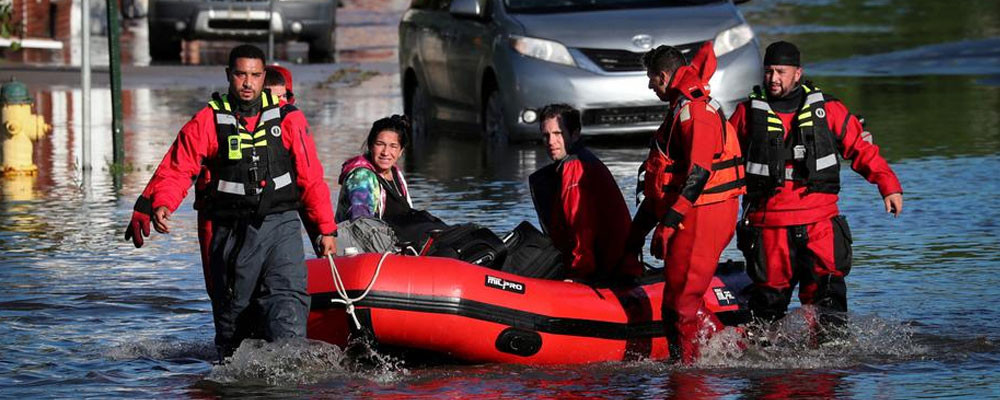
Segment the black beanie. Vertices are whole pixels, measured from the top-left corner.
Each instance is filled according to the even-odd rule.
[[[769,45],[766,50],[764,60],[764,65],[780,65],[801,66],[800,61],[800,52],[794,44],[784,41],[778,41]]]

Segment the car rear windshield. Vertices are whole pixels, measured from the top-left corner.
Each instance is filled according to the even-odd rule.
[[[722,2],[727,0],[505,0],[507,11],[513,13],[543,13],[572,12],[596,10],[619,9],[648,8],[683,6],[699,5]]]

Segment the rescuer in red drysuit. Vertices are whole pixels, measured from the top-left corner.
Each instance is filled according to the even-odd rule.
[[[148,234],[151,218],[158,233],[169,233],[169,217],[184,198],[193,180],[206,164],[211,177],[204,190],[205,196],[198,209],[212,222],[207,278],[216,330],[216,343],[223,358],[231,353],[245,336],[259,325],[263,338],[270,340],[305,336],[305,322],[309,304],[299,225],[299,209],[323,233],[318,241],[323,255],[336,251],[336,230],[329,193],[306,120],[299,110],[285,105],[264,89],[264,53],[254,46],[242,45],[231,50],[227,71],[230,87],[227,95],[214,94],[211,101],[184,126],[139,199],[125,235],[139,248]],[[254,307],[260,311],[263,321],[248,313]]]
[[[649,155],[643,165],[644,173],[643,191],[645,195],[634,220],[627,245],[630,255],[637,257],[647,233],[655,226],[650,252],[657,258],[664,259],[666,281],[663,304],[664,323],[673,358],[691,364],[699,355],[699,343],[723,326],[716,317],[705,309],[703,297],[714,275],[721,253],[732,238],[739,208],[738,197],[743,192],[742,169],[738,143],[717,102],[710,98],[707,83],[715,71],[716,61],[711,42],[707,43],[693,57],[689,66],[678,49],[662,45],[643,56],[650,87],[661,100],[671,105],[671,110],[651,141]]]
[[[197,221],[200,252],[206,286],[206,290],[211,291],[211,283],[209,266],[209,250],[211,242],[212,225],[206,214],[200,210],[204,209],[205,191],[211,179],[208,167],[203,167],[195,182],[195,200],[194,207],[197,211]],[[295,101],[291,72],[286,68],[276,65],[265,66],[265,87],[270,90],[273,94],[283,100],[282,107],[289,105],[294,105]],[[306,228],[308,236],[311,240],[316,240],[318,233],[318,228],[310,225],[306,216],[299,214]],[[142,246],[143,242],[142,236],[136,235],[131,238],[137,248]],[[140,196],[149,198],[152,187],[148,185]]]
[[[563,278],[588,282],[606,282],[610,280],[640,276],[643,268],[636,259],[623,259],[626,236],[629,231],[631,220],[627,206],[615,179],[604,163],[581,142],[581,117],[579,111],[566,104],[551,104],[540,111],[539,122],[544,144],[553,163],[532,174],[529,180],[540,222],[562,256]],[[628,262],[618,265],[623,260]]]
[[[787,42],[776,42],[767,47],[765,58],[764,90],[756,86],[749,100],[740,104],[729,120],[739,134],[746,161],[747,192],[745,217],[738,230],[738,243],[747,260],[748,272],[755,284],[749,305],[755,318],[766,321],[774,321],[784,316],[797,283],[802,305],[814,305],[819,314],[818,321],[807,313],[819,341],[830,339],[829,334],[843,333],[843,329],[826,329],[843,325],[846,321],[847,303],[845,278],[850,271],[852,259],[851,236],[847,221],[838,211],[840,157],[851,160],[851,168],[876,185],[883,197],[886,212],[898,216],[902,209],[902,190],[899,181],[858,119],[839,101],[807,82],[800,84],[802,73],[798,48]]]

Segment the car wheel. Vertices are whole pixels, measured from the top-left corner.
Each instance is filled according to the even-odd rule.
[[[153,61],[177,61],[181,60],[181,39],[172,37],[168,34],[166,34],[156,31],[150,31],[148,36],[149,52],[150,56]]]
[[[330,29],[311,41],[309,43],[308,57],[310,62],[316,63],[319,62],[336,62],[336,35],[334,27]]]
[[[503,144],[508,144],[508,131],[505,123],[504,112],[499,90],[494,89],[488,96],[484,106],[483,115],[483,128],[484,138],[488,143]]]
[[[428,139],[430,123],[430,102],[425,88],[417,83],[411,92],[409,116],[411,123],[411,131],[412,141],[416,144],[422,143]]]

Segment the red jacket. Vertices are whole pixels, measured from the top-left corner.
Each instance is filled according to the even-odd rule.
[[[564,265],[568,267],[568,277],[586,279],[619,275],[638,276],[641,272],[639,264],[622,266],[623,270],[617,269],[624,253],[625,242],[631,223],[630,213],[616,181],[606,166],[594,154],[579,144],[557,168],[561,179],[558,199],[553,199],[552,216],[549,222],[549,233],[554,245],[563,255]]]
[[[896,176],[885,160],[879,154],[879,147],[865,140],[868,135],[856,117],[850,114],[845,105],[837,100],[829,100],[825,104],[829,129],[839,138],[840,155],[845,159],[852,160],[851,167],[868,181],[877,185],[882,196],[902,192],[901,186]],[[763,204],[756,204],[748,216],[754,226],[785,226],[809,224],[834,217],[839,213],[837,205],[838,195],[818,192],[806,192],[806,186],[801,182],[788,180]],[[735,128],[745,151],[750,137],[750,129],[747,116],[748,102],[740,103],[729,120]],[[785,128],[786,139],[792,126],[792,120],[797,110],[783,112],[775,111],[782,121]],[[847,123],[846,132],[842,132],[845,119]]]
[[[174,212],[186,195],[193,181],[201,171],[203,159],[217,156],[218,149],[213,110],[207,105],[182,127],[175,141],[167,152],[143,193],[152,200],[154,210],[162,205]],[[290,152],[294,163],[301,200],[305,211],[304,215],[324,233],[329,234],[336,230],[331,203],[329,187],[323,179],[324,175],[322,166],[319,161],[309,126],[303,114],[297,110],[287,114],[282,122],[283,143]],[[248,129],[253,130],[260,116],[255,115],[251,117],[244,116]]]

